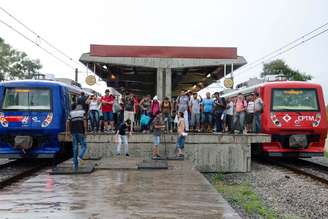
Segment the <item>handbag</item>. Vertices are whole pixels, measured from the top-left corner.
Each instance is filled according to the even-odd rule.
[[[174,123],[178,123],[179,119],[178,121],[178,115],[175,115],[174,122]]]

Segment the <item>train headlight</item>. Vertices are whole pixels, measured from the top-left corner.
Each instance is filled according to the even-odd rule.
[[[312,124],[313,127],[318,127],[320,123],[321,119],[321,115],[319,112],[317,115],[316,113],[315,120]]]
[[[281,123],[277,120],[275,120],[274,123],[277,127],[281,127]]]
[[[1,126],[7,128],[8,126],[8,122],[5,117],[3,113],[0,113],[0,122]]]
[[[52,122],[53,118],[53,113],[49,113],[44,121],[42,122],[41,127],[48,127],[51,122]]]
[[[272,112],[270,117],[274,125],[278,126],[276,127],[281,127],[282,124],[280,122],[274,113],[273,114]]]

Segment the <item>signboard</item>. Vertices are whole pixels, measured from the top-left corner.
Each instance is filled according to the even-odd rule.
[[[86,84],[87,84],[91,86],[95,84],[96,84],[96,79],[94,75],[91,75],[87,76],[85,80]]]
[[[234,82],[232,78],[227,78],[225,79],[224,80],[224,86],[227,88],[233,88]]]

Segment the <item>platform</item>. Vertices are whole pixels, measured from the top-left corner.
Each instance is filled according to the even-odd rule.
[[[136,170],[138,171],[97,169],[93,173],[85,175],[50,175],[44,172],[25,181],[17,183],[0,191],[0,213],[2,218],[43,218],[70,219],[77,218],[81,219],[124,218],[204,218],[212,219],[225,218],[240,218],[235,212],[200,172],[195,169],[190,161],[168,161],[169,168],[165,170]],[[127,161],[131,164],[135,164],[141,160],[132,158],[126,159],[115,159],[116,167],[124,166]],[[95,161],[104,167],[109,164],[110,160]]]
[[[271,142],[271,138],[270,135],[260,134],[245,134],[241,135],[237,134],[196,134],[192,133],[187,136],[185,144],[185,159],[191,161],[200,172],[248,172],[251,168],[251,144],[256,143]],[[115,157],[116,140],[114,134],[103,133],[99,134],[88,134],[87,139],[88,149],[86,157]],[[129,153],[131,157],[138,157],[144,159],[151,159],[152,153],[153,135],[136,133],[129,137]],[[168,157],[175,157],[175,148],[177,136],[176,134],[164,134],[161,136],[160,155],[166,157],[165,152]],[[64,140],[65,135],[60,135],[60,140]]]

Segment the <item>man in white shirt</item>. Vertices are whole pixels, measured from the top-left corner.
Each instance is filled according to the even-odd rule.
[[[246,111],[246,128],[248,133],[252,132],[254,131],[253,126],[254,117],[255,107],[254,98],[254,94],[248,96],[247,100],[248,100]]]

